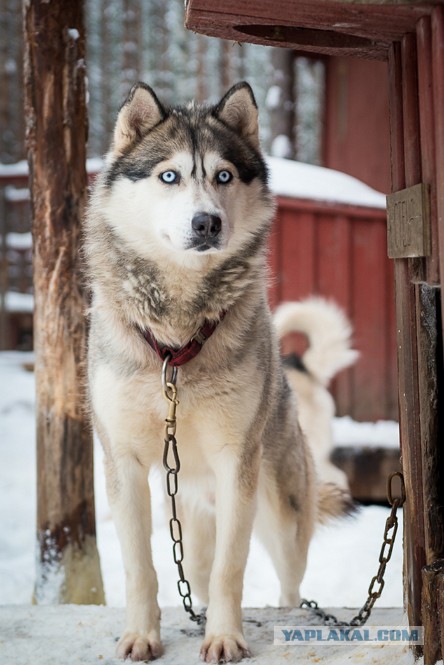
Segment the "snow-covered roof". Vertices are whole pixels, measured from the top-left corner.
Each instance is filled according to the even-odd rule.
[[[270,170],[270,185],[274,194],[296,198],[310,199],[384,209],[386,205],[386,199],[385,195],[371,188],[356,178],[335,170],[303,163],[292,160],[275,157],[267,157],[266,160]]]

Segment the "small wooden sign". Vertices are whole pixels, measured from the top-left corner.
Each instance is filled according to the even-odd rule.
[[[387,222],[388,244],[388,257],[393,258],[423,257],[431,254],[430,239],[430,218],[429,187],[423,182],[387,196]]]

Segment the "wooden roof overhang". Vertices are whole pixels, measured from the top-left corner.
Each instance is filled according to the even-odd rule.
[[[187,0],[185,25],[188,29],[211,36],[234,41],[292,48],[302,51],[330,55],[350,55],[382,60],[386,59],[389,45],[394,41],[400,40],[405,33],[414,32],[417,21],[424,15],[429,15],[436,4],[442,4],[444,0],[403,2],[392,0],[376,0],[364,2],[360,0],[344,0],[340,2],[323,0]]]

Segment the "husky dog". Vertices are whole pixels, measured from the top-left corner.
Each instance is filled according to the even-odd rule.
[[[341,370],[353,364],[360,354],[351,348],[351,325],[344,313],[336,304],[319,297],[311,297],[302,301],[282,303],[275,310],[273,320],[279,339],[292,332],[300,332],[307,336],[309,345],[307,349],[301,357],[295,354],[283,358],[288,380],[297,397],[298,418],[303,432],[307,440],[314,459],[318,478],[325,482],[332,482],[348,490],[348,482],[345,474],[329,460],[333,448],[332,429],[332,419],[335,414],[335,403],[327,388],[333,377]]]
[[[257,529],[269,551],[281,583],[281,605],[297,607],[310,537],[321,511],[339,515],[347,505],[348,496],[338,488],[317,484],[310,453],[298,424],[295,401],[284,374],[267,300],[266,245],[275,206],[267,184],[267,170],[259,148],[257,108],[250,85],[243,82],[232,87],[217,105],[169,108],[161,103],[148,85],[136,84],[119,113],[112,143],[104,168],[95,185],[85,227],[86,256],[92,293],[89,347],[89,384],[95,427],[103,444],[108,496],[121,545],[126,575],[127,627],[118,644],[118,656],[145,661],[161,655],[160,612],[157,601],[157,580],[150,549],[151,522],[148,471],[161,463],[167,405],[161,390],[162,358],[176,365],[184,360],[183,349],[200,348],[200,353],[178,368],[177,440],[181,458],[180,489],[186,573],[194,592],[208,605],[206,631],[200,655],[207,662],[237,661],[249,653],[242,631],[241,603],[244,571],[255,513]]]

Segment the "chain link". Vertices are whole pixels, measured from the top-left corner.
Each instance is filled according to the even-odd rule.
[[[392,506],[390,514],[387,519],[384,531],[383,542],[379,556],[379,567],[377,573],[371,580],[368,590],[368,596],[364,604],[357,614],[348,622],[338,620],[337,617],[322,610],[315,601],[310,601],[303,599],[300,604],[300,608],[307,608],[314,614],[322,619],[324,625],[347,626],[351,628],[355,626],[363,626],[367,621],[370,616],[376,601],[381,595],[385,584],[384,577],[387,564],[391,558],[398,528],[398,522],[397,511],[404,503],[406,498],[404,482],[403,476],[401,472],[395,472],[390,475],[387,482],[387,495],[389,503]],[[395,478],[399,478],[400,488],[399,496],[393,498],[393,482]]]
[[[173,544],[173,556],[179,575],[179,579],[177,583],[179,595],[181,596],[184,608],[189,615],[191,620],[200,625],[205,623],[206,619],[204,610],[198,614],[193,610],[190,585],[185,576],[183,568],[184,551],[183,547],[182,526],[177,514],[176,497],[178,493],[178,476],[180,469],[180,461],[176,438],[176,409],[179,402],[177,398],[177,367],[173,368],[170,380],[167,379],[168,362],[171,356],[167,356],[163,364],[162,373],[162,385],[165,398],[169,404],[165,427],[163,463],[166,473],[166,487],[167,493],[171,500],[171,512],[172,516],[169,521],[170,533]]]

